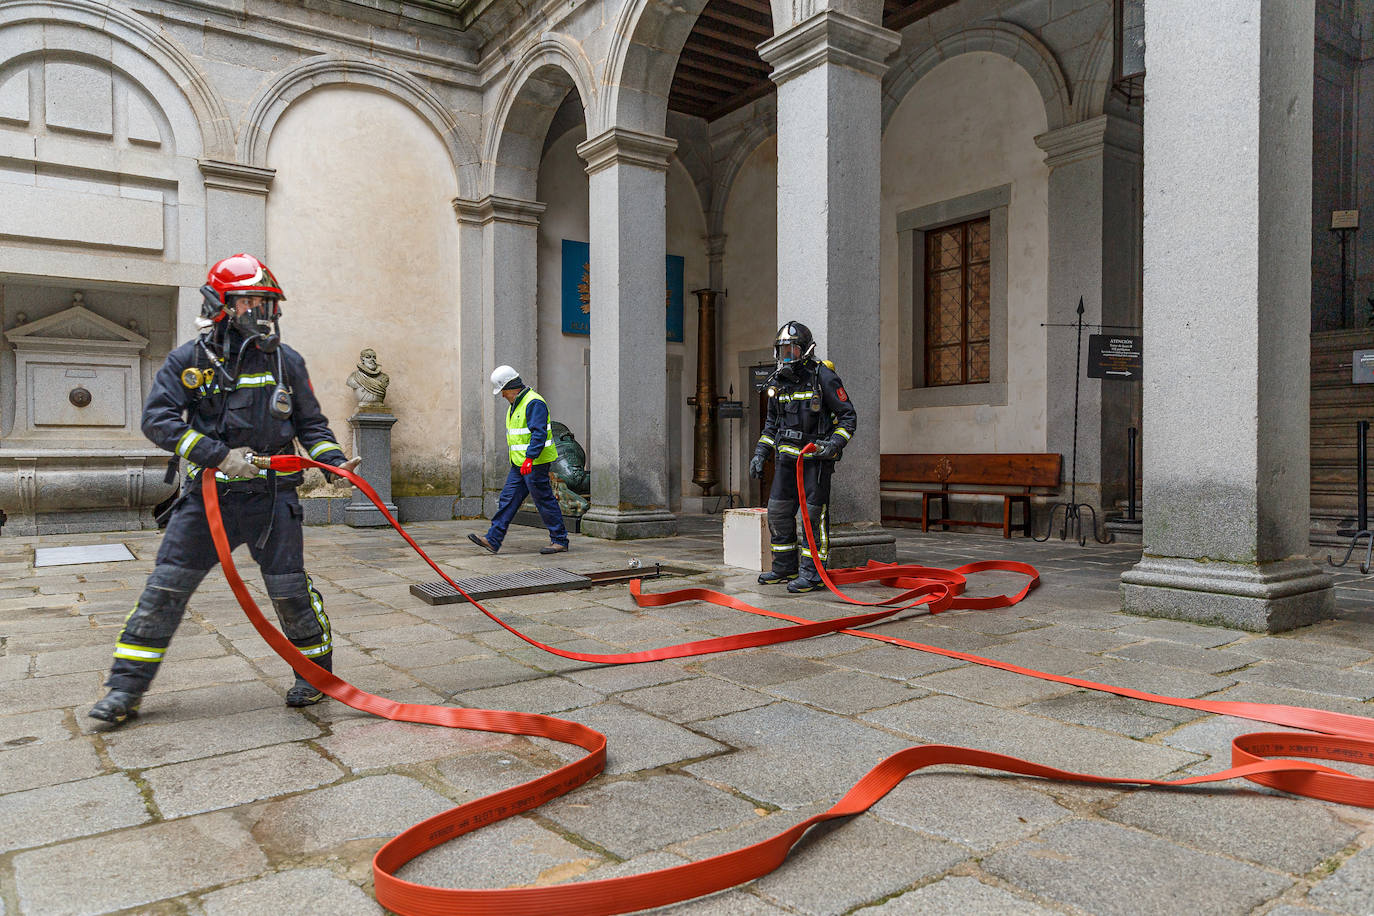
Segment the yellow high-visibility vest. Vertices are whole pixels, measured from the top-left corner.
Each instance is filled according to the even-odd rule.
[[[531,388],[525,397],[509,407],[506,420],[506,433],[510,460],[515,467],[523,464],[531,439],[531,433],[526,422],[526,408],[533,400],[547,404],[538,393]],[[537,465],[550,463],[556,459],[557,453],[552,437],[550,419],[543,448],[533,463]]]

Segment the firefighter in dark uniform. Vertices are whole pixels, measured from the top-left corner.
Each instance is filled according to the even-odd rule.
[[[302,356],[281,342],[277,323],[283,292],[270,270],[252,255],[239,254],[216,263],[208,274],[198,338],[171,351],[155,378],[142,415],[142,431],[153,443],[185,460],[188,469],[179,498],[173,503],[154,568],[117,641],[106,696],[91,708],[91,717],[118,724],[138,712],[142,695],[154,678],[193,592],[218,560],[209,530],[200,477],[214,468],[223,522],[231,548],[247,542],[285,634],[304,654],[326,670],[332,670],[332,635],[321,597],[304,570],[302,536],[303,513],[296,491],[302,475],[259,470],[248,456],[293,453],[296,440],[314,460],[352,470],[361,459],[346,460],[315,397]],[[298,675],[285,700],[289,706],[306,706],[323,700],[323,694]]]
[[[828,560],[828,509],[831,477],[835,463],[856,430],[857,414],[832,364],[814,358],[814,338],[806,326],[793,320],[780,327],[774,343],[776,369],[769,382],[766,420],[749,467],[750,476],[762,479],[764,462],[771,450],[775,456],[775,467],[767,509],[772,555],[771,569],[758,576],[760,584],[788,583],[789,593],[811,592],[823,587],[809,545],[802,543],[799,549],[796,517],[799,506],[796,478],[796,460],[807,443],[815,443],[816,451],[802,459],[807,508],[822,564]]]

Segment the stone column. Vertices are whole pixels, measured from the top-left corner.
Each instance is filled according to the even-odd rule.
[[[1127,493],[1127,428],[1131,425],[1136,384],[1086,378],[1088,334],[1137,334],[1140,266],[1139,194],[1142,178],[1140,125],[1114,115],[1105,115],[1037,136],[1051,172],[1049,183],[1049,251],[1047,353],[1047,450],[1063,455],[1064,485],[1068,488],[1073,465],[1075,372],[1080,389],[1077,448],[1077,499],[1097,508],[1099,516]],[[1076,310],[1081,296],[1085,304],[1083,353],[1077,353]],[[1118,326],[1103,331],[1098,325]]]
[[[1126,611],[1273,633],[1333,614],[1332,580],[1306,557],[1309,523],[1309,378],[1312,114],[1314,50],[1314,0],[1258,4],[1249,0],[1151,0],[1146,21],[1150,89],[1145,102],[1144,322],[1148,357],[1144,381],[1145,465],[1144,557],[1121,578]]]
[[[472,381],[479,396],[464,406],[464,431],[481,429],[484,460],[484,515],[493,514],[510,465],[505,440],[505,400],[492,395],[488,381],[491,371],[502,363],[514,367],[526,383],[537,388],[537,249],[539,220],[545,208],[543,203],[489,195],[478,201],[458,199],[452,202],[460,222],[460,243],[464,248],[461,265],[463,269],[462,353],[465,382]],[[467,275],[475,260],[481,292]],[[464,442],[464,453],[471,456],[473,449]],[[473,309],[469,300],[475,297],[480,305]]]
[[[858,429],[833,477],[831,566],[849,566],[868,559],[895,560],[895,540],[879,526],[880,366],[876,355],[880,331],[879,256],[881,81],[886,58],[900,45],[897,34],[829,9],[820,12],[759,46],[760,56],[773,67],[772,80],[777,84],[778,158],[778,324],[793,318],[806,324],[817,338],[817,354],[833,361],[858,414]]]
[[[666,394],[665,221],[667,161],[677,144],[671,139],[621,128],[613,128],[577,146],[589,176],[591,319],[592,476],[591,507],[582,519],[582,533],[612,539],[670,536],[677,532],[677,520],[667,508],[666,423],[663,413]]]

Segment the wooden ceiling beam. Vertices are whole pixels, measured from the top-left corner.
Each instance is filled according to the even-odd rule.
[[[693,34],[712,38],[730,45],[741,50],[747,55],[757,56],[756,46],[761,42],[754,42],[751,36],[743,34],[737,31],[733,32],[713,28],[698,21]]]
[[[684,48],[683,55],[690,55],[696,57],[706,57],[716,61],[723,61],[744,67],[746,71],[757,70],[766,70],[765,65],[756,54],[751,58],[736,53],[732,50],[719,48],[703,42],[693,42],[690,46]]]
[[[757,39],[756,44],[761,43],[772,37],[772,24],[766,25],[719,10],[709,5],[698,18],[697,25],[706,24],[715,28],[735,28],[741,30],[742,34],[748,35],[751,40]]]
[[[722,73],[717,70],[710,70],[699,67],[688,61],[680,60],[676,78],[688,78],[692,82],[711,86],[732,94],[747,90],[756,84],[756,80],[743,78],[733,74]]]
[[[680,81],[675,81],[670,94],[677,96],[683,96],[696,99],[708,107],[719,104],[721,95],[718,91],[700,88],[691,83]]]
[[[722,116],[760,98],[764,98],[776,90],[772,80],[759,84],[744,92],[725,100],[702,116],[709,122],[713,121]]]
[[[885,12],[883,24],[888,29],[899,31],[909,25],[959,1],[957,0],[915,0],[902,5],[900,9],[890,15]]]
[[[711,0],[707,7],[711,15],[728,15],[747,23],[752,27],[766,29],[771,36],[773,30],[773,21],[770,7],[765,3],[761,8],[739,0]]]

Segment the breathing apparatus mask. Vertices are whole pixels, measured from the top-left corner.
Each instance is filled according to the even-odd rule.
[[[279,301],[271,297],[250,294],[229,296],[227,308],[232,311],[231,323],[245,339],[252,339],[257,347],[267,353],[275,353],[280,343],[280,334],[278,324],[281,312]]]
[[[809,329],[799,322],[791,321],[781,326],[775,338],[774,351],[776,368],[775,377],[787,382],[800,381],[802,368],[814,353],[815,347],[814,339]]]

